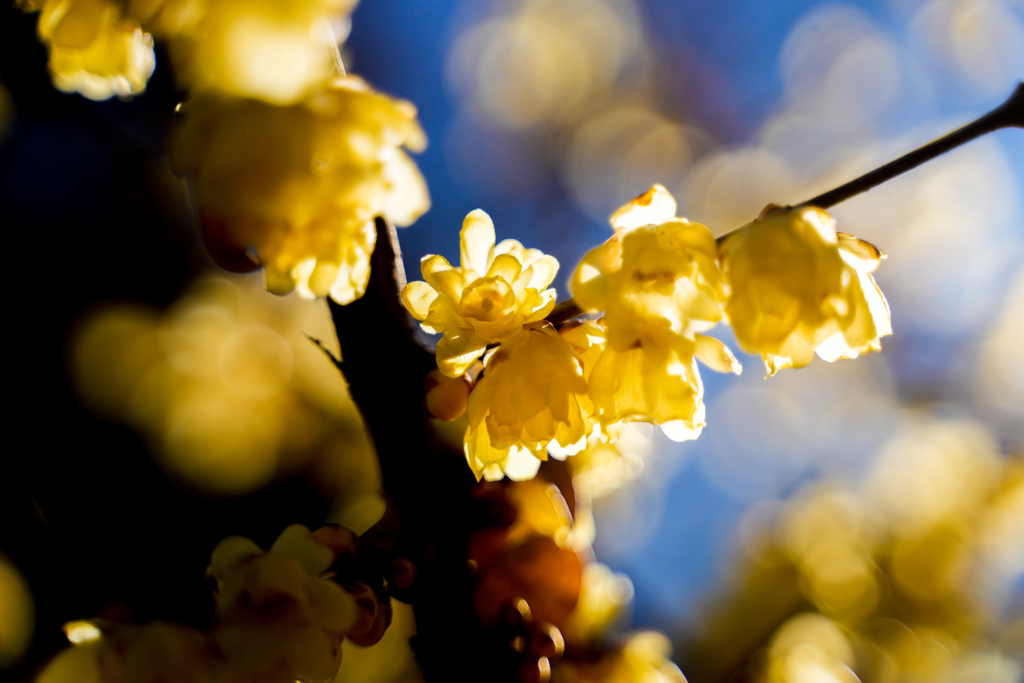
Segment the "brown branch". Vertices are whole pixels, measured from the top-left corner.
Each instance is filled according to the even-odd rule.
[[[570,298],[557,304],[551,312],[546,318],[546,320],[556,326],[580,316],[586,312],[578,306],[574,300]]]
[[[500,645],[480,624],[472,605],[473,577],[467,564],[468,539],[473,530],[491,521],[470,494],[476,483],[462,453],[440,440],[432,428],[424,402],[423,379],[436,366],[434,355],[417,344],[399,294],[405,280],[395,226],[382,219],[375,220],[377,239],[371,262],[371,278],[363,298],[345,306],[329,303],[342,354],[339,366],[349,384],[350,393],[362,415],[379,460],[389,508],[384,520],[362,537],[361,544],[374,546],[383,570],[395,560],[409,560],[415,568],[416,582],[402,597],[414,605],[418,633],[413,644],[426,681],[450,680],[452,662],[481,680],[503,681],[516,675],[498,665]]]

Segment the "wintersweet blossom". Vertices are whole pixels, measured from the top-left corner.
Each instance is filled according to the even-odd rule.
[[[697,365],[697,359],[717,371],[739,374],[741,369],[739,363],[725,345],[713,337],[698,334],[693,337],[676,335],[665,344],[639,344],[621,351],[607,346],[597,359],[589,375],[589,395],[593,402],[593,414],[606,432],[618,424],[636,421],[650,422],[661,426],[663,432],[673,440],[682,441],[698,438],[705,424],[704,389]]]
[[[252,676],[259,680],[331,681],[340,667],[342,638],[358,623],[359,609],[355,600],[335,582],[320,577],[332,565],[341,547],[321,532],[311,533],[305,526],[293,525],[283,531],[270,550],[265,552],[249,539],[238,537],[225,538],[214,550],[207,573],[216,583],[216,607],[218,620],[212,631],[213,637],[226,655],[230,666],[241,678]]]
[[[578,352],[595,359],[587,363],[589,395],[594,405],[594,415],[605,432],[613,431],[619,422],[646,421],[661,425],[670,438],[681,440],[696,438],[704,426],[703,386],[696,363],[697,358],[717,371],[740,373],[741,367],[726,346],[717,340],[701,334],[722,318],[723,286],[714,237],[708,227],[676,217],[676,201],[664,187],[656,185],[612,214],[613,237],[586,255],[574,274],[569,286],[578,305],[585,310],[605,310],[605,315],[598,325],[591,324],[569,334]]]
[[[55,87],[64,92],[77,92],[93,100],[105,100],[115,96],[123,97],[143,92],[155,66],[155,60],[152,36],[142,30],[138,22],[125,12],[122,3],[109,0],[23,0],[18,4],[30,11],[40,11],[37,33],[49,52],[49,69]]]
[[[825,211],[815,207],[786,208],[770,206],[758,219],[723,238],[719,251],[728,291],[725,313],[742,349],[763,357],[769,376],[782,368],[807,366],[815,353],[827,361],[857,357],[860,353],[881,350],[879,338],[892,333],[887,302],[871,275],[885,255],[870,243],[836,231],[834,219]]]
[[[337,39],[331,23],[345,20],[356,2],[352,0],[168,0],[162,1],[134,2],[151,17],[156,27],[169,35],[176,77],[181,85],[196,90],[210,90],[263,100],[278,105],[295,104],[332,75]]]
[[[714,236],[706,226],[675,217],[676,202],[664,187],[657,185],[614,212],[611,221],[615,234],[611,239],[588,253],[574,273],[569,286],[576,303],[585,310],[604,310],[609,346],[621,352],[640,342],[666,345],[674,335],[690,335],[707,330],[722,318],[722,277],[717,264],[717,252]]]
[[[529,479],[536,473],[540,460],[546,459],[545,447],[552,442],[565,449],[583,445],[592,425],[589,417],[590,407],[582,360],[569,344],[547,323],[534,323],[501,344],[487,360],[484,370],[469,396],[467,411],[469,425],[465,437],[465,454],[476,478],[499,479],[505,474],[514,479]]]
[[[373,216],[384,215],[399,225],[409,225],[430,206],[424,179],[401,147],[420,152],[427,144],[413,105],[375,92],[361,80],[352,76],[336,78],[294,106],[276,107],[257,101],[205,94],[184,105],[184,119],[172,141],[171,154],[176,168],[191,175],[207,244],[215,260],[228,270],[245,271],[264,266],[269,290],[280,295],[295,290],[307,298],[329,295],[339,303],[346,304],[363,295],[369,276],[369,260],[375,241]]]
[[[547,289],[558,270],[558,261],[536,249],[526,249],[516,240],[507,239],[496,245],[493,221],[484,211],[478,209],[467,215],[460,233],[461,264],[455,268],[441,255],[424,256],[421,266],[424,281],[410,282],[400,293],[405,306],[427,332],[443,334],[437,346],[438,369],[450,377],[461,375],[483,354],[488,345],[503,342],[520,333],[524,326],[544,319],[555,305],[555,289]]]

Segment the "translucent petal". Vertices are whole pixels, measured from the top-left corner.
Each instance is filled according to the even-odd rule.
[[[528,279],[526,285],[529,288],[533,288],[539,291],[548,287],[556,276],[559,268],[559,262],[552,256],[544,255],[531,263],[526,272]]]
[[[408,226],[430,208],[430,198],[426,183],[415,162],[400,149],[396,149],[384,166],[383,175],[388,186],[401,191],[392,191],[387,194],[382,212],[398,226]]]
[[[869,242],[844,233],[838,232],[840,255],[847,263],[863,272],[873,272],[882,260],[886,258],[886,254],[876,246]]]
[[[489,215],[480,209],[476,209],[468,214],[464,220],[460,236],[460,254],[461,258],[460,267],[467,276],[467,280],[482,276],[488,269],[493,256],[496,237],[493,223]]]
[[[407,284],[402,290],[401,295],[403,303],[409,312],[418,320],[425,320],[431,304],[438,296],[438,292],[424,281],[414,281]]]
[[[536,476],[541,464],[541,460],[532,452],[524,448],[514,447],[510,449],[508,457],[504,465],[504,472],[512,481],[524,481],[532,479]]]
[[[439,369],[446,375],[450,377],[456,377],[461,375],[486,351],[486,343],[482,343],[470,330],[459,330],[451,333],[446,333],[438,343],[437,350],[437,360]]]
[[[498,254],[494,259],[486,273],[486,277],[500,277],[507,283],[511,285],[515,283],[519,277],[522,270],[522,264],[519,259],[512,255],[508,254]]]
[[[694,354],[698,360],[714,370],[725,373],[741,374],[742,366],[728,347],[718,339],[697,333]]]
[[[661,184],[656,184],[646,192],[640,195],[614,212],[610,220],[612,227],[618,232],[631,230],[645,225],[662,223],[675,217],[677,205],[672,195]]]
[[[461,296],[463,285],[463,276],[441,255],[430,255],[423,258],[421,262],[421,272],[427,284],[441,294],[446,295],[456,302]]]

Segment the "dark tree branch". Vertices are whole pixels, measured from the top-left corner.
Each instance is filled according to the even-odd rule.
[[[330,309],[342,351],[339,367],[349,384],[350,394],[359,408],[379,458],[389,508],[385,518],[360,541],[377,552],[383,572],[394,560],[411,561],[417,577],[413,586],[401,596],[414,604],[417,626],[414,647],[426,681],[450,681],[453,663],[472,677],[492,681],[514,680],[515,673],[500,666],[500,644],[480,624],[472,605],[473,578],[467,563],[468,540],[473,530],[492,522],[470,494],[476,483],[461,451],[440,440],[432,427],[424,400],[423,377],[436,366],[434,355],[417,344],[399,294],[405,281],[395,227],[379,217],[375,223],[377,238],[371,262],[371,278],[363,298],[343,307],[330,301]]]

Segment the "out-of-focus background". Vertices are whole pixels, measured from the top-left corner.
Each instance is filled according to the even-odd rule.
[[[876,276],[891,305],[894,332],[880,354],[763,377],[761,360],[743,354],[741,378],[704,372],[708,424],[699,440],[678,445],[656,436],[633,482],[596,501],[597,557],[634,582],[632,624],[667,631],[690,681],[720,680],[736,672],[719,669],[762,645],[764,670],[781,681],[808,662],[843,662],[883,680],[1020,680],[1024,625],[1024,130],[996,133],[833,209],[841,230],[869,240],[889,254]],[[60,645],[64,620],[97,615],[194,620],[208,608],[202,574],[210,548],[228,533],[247,534],[266,544],[291,521],[315,525],[328,516],[359,527],[379,512],[374,466],[354,412],[327,359],[304,335],[331,341],[324,306],[262,293],[260,278],[217,275],[201,249],[185,183],[167,170],[162,147],[178,97],[161,52],[148,93],[129,102],[92,102],[51,88],[31,16],[9,8],[0,22],[0,210],[7,244],[6,348],[13,431],[3,456],[0,594],[29,617],[0,647],[37,663]],[[410,277],[427,252],[456,258],[461,219],[475,207],[489,211],[498,232],[560,259],[559,291],[582,254],[611,235],[607,217],[614,209],[659,181],[678,199],[679,213],[722,234],[754,218],[766,203],[796,203],[858,175],[978,116],[1000,102],[1024,74],[1024,4],[1019,0],[875,0],[849,3],[668,0],[362,1],[343,51],[347,67],[381,90],[415,102],[430,143],[417,160],[430,188],[433,208],[400,236]]]

